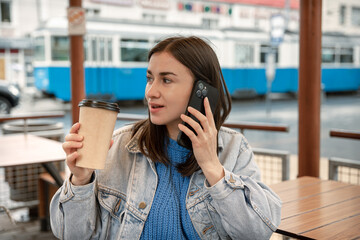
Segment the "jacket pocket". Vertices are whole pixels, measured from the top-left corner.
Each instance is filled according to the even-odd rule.
[[[190,216],[193,224],[199,235],[201,239],[222,239],[218,231],[218,226],[214,221],[213,214],[217,214],[215,209],[208,204],[211,200],[211,196],[208,194],[202,194],[197,197],[197,200],[188,210]]]
[[[226,232],[221,222],[221,217],[218,213],[214,206],[212,204],[212,197],[209,195],[204,201],[208,211],[213,224],[214,224],[214,228],[221,239],[231,239],[229,235]]]
[[[114,218],[120,222],[118,223],[122,223],[122,222],[126,207],[126,197],[125,195],[120,193],[116,193],[110,190],[106,189],[99,188],[98,195],[98,200],[102,208],[106,210],[106,212],[103,211],[102,215],[102,219],[104,219],[109,213],[112,218]]]

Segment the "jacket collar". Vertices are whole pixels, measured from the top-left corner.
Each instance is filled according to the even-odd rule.
[[[140,150],[139,144],[138,146],[138,141],[141,131],[137,131],[135,134],[126,145],[127,146],[125,146],[128,151],[132,153],[138,153],[142,152]],[[146,147],[145,150],[147,153]]]

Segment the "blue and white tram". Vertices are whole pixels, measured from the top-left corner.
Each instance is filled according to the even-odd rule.
[[[105,96],[115,101],[124,100],[143,100],[146,82],[147,52],[158,41],[167,36],[176,35],[195,35],[206,38],[211,41],[220,61],[228,88],[233,97],[248,95],[262,95],[266,93],[265,57],[270,47],[268,43],[268,36],[266,32],[234,29],[212,30],[207,30],[182,26],[159,25],[142,23],[118,22],[87,22],[87,34],[84,38],[85,62],[85,88],[87,96]],[[58,19],[51,22],[45,28],[35,31],[32,36],[35,50],[34,73],[36,87],[44,92],[54,95],[58,98],[68,102],[71,97],[70,84],[69,41],[67,35],[67,23],[65,19]],[[360,86],[360,48],[359,39],[341,36],[323,36],[323,58],[322,81],[325,92],[344,91],[357,91]],[[281,93],[287,92],[296,93],[298,89],[298,34],[286,35],[283,43],[275,49],[277,68],[271,91]]]

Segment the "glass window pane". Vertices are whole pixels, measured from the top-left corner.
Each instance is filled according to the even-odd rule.
[[[108,55],[108,61],[111,62],[112,62],[112,39],[108,39],[107,43]]]
[[[10,24],[11,20],[11,9],[10,2],[0,2],[1,14],[1,22],[9,22]]]
[[[352,25],[356,26],[360,26],[360,7],[352,7],[351,19]]]
[[[344,25],[345,24],[346,14],[346,7],[344,6],[340,6],[340,13],[339,17],[340,17],[339,19],[340,25]]]
[[[121,54],[121,61],[130,62],[147,62],[147,56],[149,48],[150,48],[149,43],[147,40],[131,39],[122,39],[120,40]]]
[[[260,47],[260,63],[266,63],[266,54],[272,50],[275,54],[275,62],[278,63],[278,47],[273,47],[269,45],[263,44]]]
[[[340,63],[353,63],[353,48],[341,48],[340,53]]]
[[[84,56],[84,60],[87,61],[89,60],[88,49],[88,40],[89,39],[85,38],[83,40]]]
[[[45,46],[44,37],[36,37],[34,40],[34,57],[36,61],[45,61]]]
[[[101,62],[105,61],[105,44],[104,39],[99,39],[100,56],[100,61],[103,61]]]
[[[250,45],[243,45],[237,44],[235,50],[235,63],[240,64],[253,63],[254,61],[254,47]]]
[[[92,57],[92,61],[97,61],[97,39],[92,39],[91,42]]]
[[[333,47],[323,47],[322,50],[322,62],[325,63],[334,63],[335,61],[335,48]]]
[[[64,36],[52,36],[51,39],[51,46],[52,60],[57,61],[64,61],[69,60],[69,41],[68,37]]]

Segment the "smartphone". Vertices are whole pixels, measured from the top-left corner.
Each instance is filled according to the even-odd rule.
[[[197,80],[194,84],[188,105],[196,109],[205,115],[204,100],[205,97],[208,97],[212,113],[215,111],[217,104],[219,96],[219,92],[216,88],[205,82],[201,80]],[[192,150],[192,145],[191,141],[186,134],[181,131],[178,135],[177,140],[178,144],[188,149]],[[197,122],[200,123],[198,119],[187,111],[187,107],[185,114],[193,119]],[[182,123],[196,134],[196,132],[191,126],[184,122]]]

